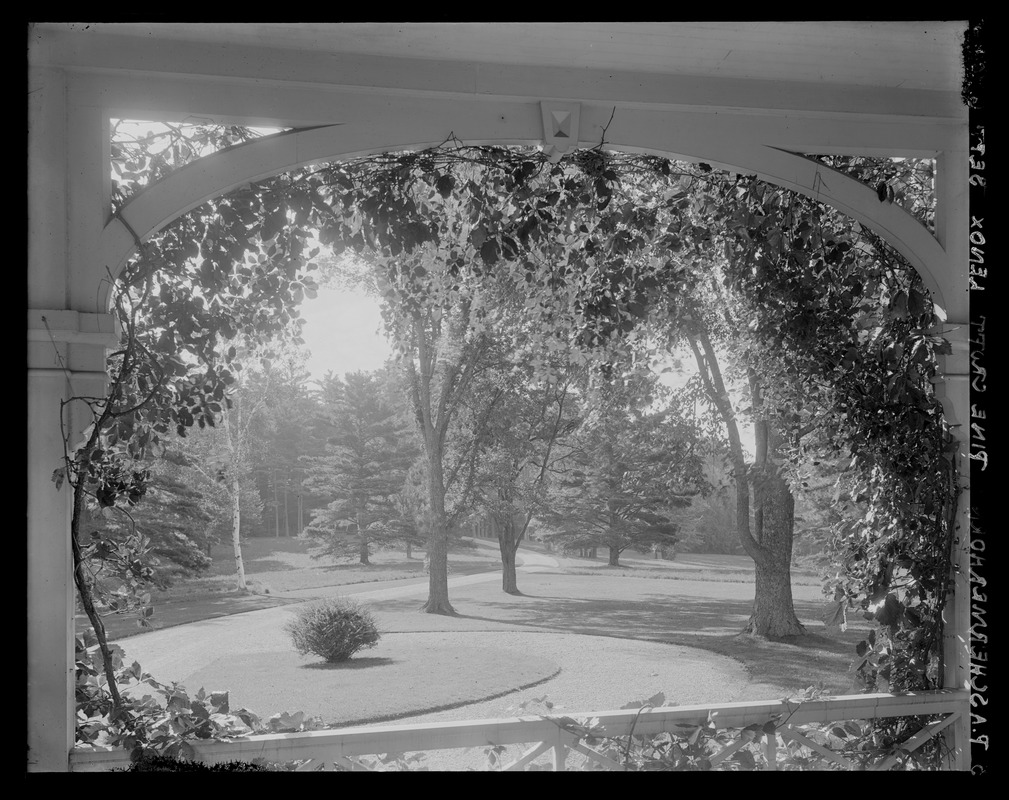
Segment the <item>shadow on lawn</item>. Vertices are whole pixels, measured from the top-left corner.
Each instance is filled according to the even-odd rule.
[[[854,645],[868,633],[850,629],[844,633],[828,633],[819,619],[821,603],[795,601],[796,614],[805,622],[807,635],[779,640],[770,640],[741,633],[751,613],[752,601],[652,594],[633,600],[525,594],[510,601],[482,599],[479,604],[483,614],[458,613],[458,618],[489,623],[500,623],[549,632],[603,636],[661,642],[706,650],[734,658],[746,667],[752,680],[801,690],[822,683],[828,692],[841,693],[853,688],[848,668],[855,655]],[[419,603],[413,599],[381,601],[382,611],[417,611]]]
[[[280,571],[303,570],[307,567],[293,565],[289,562],[273,559],[257,558],[255,559],[248,559],[244,566],[247,575],[254,575],[259,573]],[[228,577],[232,577],[229,572]]]
[[[387,657],[362,657],[360,658],[352,658],[342,662],[332,663],[321,661],[302,665],[302,669],[323,670],[346,670],[363,669],[395,663],[395,659]]]
[[[312,568],[322,570],[326,572],[341,572],[359,570],[367,571],[408,572],[416,572],[423,575],[423,561],[419,559],[413,559],[409,561],[384,563],[380,562],[371,563],[366,565],[362,564],[358,561],[327,565],[321,565]]]
[[[741,633],[753,608],[751,601],[646,595],[639,600],[592,599],[527,595],[519,610],[505,602],[483,602],[491,612],[489,616],[472,618],[555,630],[561,632],[649,640],[704,649],[734,658],[743,663],[755,681],[800,688],[823,683],[828,691],[843,692],[852,687],[848,666],[855,656],[855,646],[868,632],[851,630],[829,635],[822,623],[814,622],[820,615],[821,603],[796,601],[794,605],[797,615],[805,621],[807,635],[779,640],[770,640]]]

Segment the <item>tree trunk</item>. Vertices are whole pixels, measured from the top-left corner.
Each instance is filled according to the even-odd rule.
[[[746,463],[731,401],[725,388],[714,350],[705,330],[699,329],[688,338],[708,395],[716,406],[727,430],[736,488],[736,520],[737,536],[746,554],[753,559],[755,566],[755,595],[753,611],[744,632],[770,638],[801,635],[806,632],[794,612],[790,581],[790,566],[794,528],[794,499],[786,483],[772,463],[779,434],[764,420],[758,419],[755,424],[756,460],[751,470]],[[762,392],[758,376],[750,370],[749,378],[752,408],[758,409],[762,403]],[[751,533],[749,513],[751,486],[753,491],[755,532]]]
[[[429,446],[428,473],[429,524],[427,554],[430,567],[429,572],[429,597],[421,609],[426,613],[449,615],[457,615],[449,601],[448,586],[448,530],[445,509],[445,491],[441,455],[437,444],[431,442]]]
[[[745,632],[774,639],[805,634],[805,630],[794,612],[790,572],[794,526],[794,499],[784,479],[775,474],[765,477],[757,477],[754,482],[755,513],[760,519],[759,535],[761,557],[755,560],[755,596],[753,610]]]
[[[284,497],[285,519],[285,536],[290,539],[290,519],[288,497],[289,499],[289,474],[285,485]]]
[[[615,547],[611,546],[608,548],[609,553],[608,566],[619,566],[619,562],[620,550]]]
[[[370,565],[369,556],[369,543],[364,531],[363,522],[363,513],[359,510],[357,514],[357,524],[359,540],[359,560],[362,565]]]
[[[440,533],[434,530],[430,533],[427,552],[429,567],[429,596],[421,610],[427,613],[453,616],[457,614],[449,601],[448,592],[448,569],[447,565],[448,543],[445,531],[443,527]]]
[[[238,588],[243,591],[247,591],[247,586],[241,547],[240,536],[241,515],[240,510],[240,482],[236,477],[231,480],[232,490],[232,539],[236,568]]]
[[[410,541],[406,541],[406,557],[408,560],[412,558],[412,545]]]
[[[230,492],[232,504],[232,541],[236,567],[237,585],[240,591],[247,591],[247,586],[240,540],[241,523],[239,466],[241,462],[241,442],[237,434],[232,431],[232,425],[227,412],[223,417],[224,428],[226,433],[231,461],[228,471],[230,478]],[[242,417],[238,416],[236,426],[241,431],[240,422]]]
[[[280,538],[279,529],[279,500],[277,488],[276,474],[276,470],[271,470],[272,481],[273,485],[275,516],[275,538]]]
[[[502,572],[502,589],[505,593],[518,596],[522,594],[517,586],[516,557],[517,548],[513,548],[501,542]]]
[[[517,586],[516,557],[519,541],[514,520],[503,520],[497,526],[498,540],[502,561],[502,588],[504,592],[513,595],[522,595]]]

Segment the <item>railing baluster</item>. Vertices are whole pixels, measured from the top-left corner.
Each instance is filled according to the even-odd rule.
[[[958,719],[960,713],[953,713],[943,719],[931,723],[908,740],[900,749],[907,753],[912,752]],[[898,761],[897,755],[892,755],[879,763],[870,767],[870,771],[887,771]]]
[[[748,743],[746,739],[740,737],[734,742],[725,746],[716,754],[709,759],[709,763],[713,766],[715,766],[736,752]]]
[[[776,759],[777,745],[777,736],[774,734],[766,734],[765,754],[766,762],[765,771],[777,771]]]
[[[855,770],[857,765],[850,761],[840,756],[828,748],[813,741],[806,736],[790,726],[785,726],[781,732],[784,741],[790,738],[798,742],[802,745],[818,753],[825,758],[834,762],[849,770]]]
[[[528,751],[518,759],[502,769],[502,771],[516,771],[521,769],[551,747],[548,742],[540,742]]]
[[[566,771],[566,761],[568,750],[567,746],[560,744],[556,744],[553,748],[553,771]]]
[[[626,766],[578,742],[571,745],[571,749],[579,752],[588,757],[589,759],[609,768],[615,770],[625,770]]]

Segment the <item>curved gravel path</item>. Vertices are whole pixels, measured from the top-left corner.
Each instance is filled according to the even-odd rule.
[[[581,718],[603,711],[616,710],[632,701],[645,701],[661,691],[665,696],[664,705],[688,705],[708,701],[715,696],[725,697],[724,702],[751,698],[751,684],[742,665],[736,660],[697,649],[659,643],[607,637],[570,634],[469,633],[466,640],[488,637],[488,642],[522,648],[553,659],[563,666],[558,673],[537,686],[511,692],[504,696],[449,709],[407,716],[387,725],[492,719],[541,713],[555,713]],[[431,771],[478,771],[487,769],[487,755],[478,748],[468,750],[430,751],[424,753],[420,766]],[[513,745],[498,754],[499,763],[507,764],[519,758],[530,745]],[[569,753],[568,769],[576,768],[584,759],[577,753]],[[534,701],[544,698],[554,705],[551,710]],[[547,753],[536,759],[537,763],[547,764],[551,756]]]
[[[495,632],[465,634],[467,641],[523,650],[555,661],[560,668],[556,674],[531,688],[514,690],[505,696],[468,704],[464,707],[411,715],[399,722],[424,722],[492,718],[514,715],[514,706],[544,696],[564,713],[618,709],[634,700],[645,700],[660,692],[665,695],[667,705],[686,705],[705,702],[716,696],[724,697],[724,702],[732,702],[745,694],[750,683],[746,670],[738,661],[703,650],[661,643],[609,637],[550,633]]]

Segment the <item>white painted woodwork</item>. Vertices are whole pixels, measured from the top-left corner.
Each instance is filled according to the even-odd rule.
[[[347,759],[390,752],[403,753],[534,743],[519,759],[501,769],[508,771],[520,770],[549,750],[554,768],[563,767],[568,748],[584,752],[577,737],[548,716],[523,717],[455,722],[364,726],[327,731],[249,736],[227,741],[191,741],[196,753],[205,763],[262,758],[274,762],[313,759],[327,764],[353,765]],[[596,720],[598,733],[613,738],[630,735],[651,735],[678,730],[679,725],[705,725],[711,717],[717,730],[736,730],[755,724],[787,720],[786,736],[799,725],[917,715],[951,716],[959,714],[969,696],[967,690],[940,690],[910,695],[877,694],[840,696],[800,702],[783,700],[608,711],[578,711],[563,716],[574,720]],[[73,771],[103,771],[129,764],[129,755],[123,751],[76,750],[70,756]],[[716,764],[743,745],[737,742],[712,759]],[[938,723],[930,733],[917,735],[915,744],[921,744],[945,726]],[[607,759],[596,754],[585,754],[603,764]]]
[[[465,26],[442,32],[443,46],[435,50],[412,50],[405,40],[418,34],[416,25],[394,32],[387,26],[371,26],[399,44],[392,52],[376,46],[357,26],[336,25],[319,34],[318,25],[264,30],[252,37],[241,26],[155,25],[149,32],[123,25],[92,26],[88,31],[69,25],[40,25],[39,59],[84,71],[114,67],[143,79],[157,73],[212,76],[233,82],[338,84],[363,87],[396,87],[406,91],[497,96],[527,96],[582,101],[616,98],[632,102],[800,111],[959,116],[960,110],[960,35],[965,25],[954,22],[884,26],[874,22],[875,34],[864,26],[843,23],[795,25],[744,23],[734,30],[724,24],[647,23],[624,28],[624,40],[653,43],[653,47],[628,46],[617,53],[605,44],[613,31],[592,42],[593,29],[578,24]],[[529,55],[530,44],[538,40],[547,42]],[[476,45],[483,37],[492,39],[493,46]]]
[[[948,319],[966,319],[966,296],[950,283],[963,272],[946,269],[949,258],[934,236],[898,205],[880,202],[872,189],[809,159],[784,151],[776,144],[753,143],[754,130],[750,123],[725,114],[708,121],[700,114],[657,114],[630,109],[613,118],[606,137],[614,149],[676,156],[758,176],[829,203],[873,229],[899,249],[920,272]],[[511,144],[530,144],[542,135],[542,118],[534,104],[527,104],[524,114],[512,114],[504,124],[493,111],[481,117],[471,109],[456,109],[457,117],[450,116],[448,107],[433,115],[429,102],[402,102],[396,110],[408,118],[409,125],[381,119],[377,128],[342,125],[282,134],[201,159],[185,167],[137,196],[122,212],[123,220],[143,240],[171,219],[199,205],[216,194],[295,166],[362,154],[368,150],[406,149],[440,143],[451,131],[473,130],[473,143],[494,142],[493,129],[510,134],[502,141]],[[117,219],[106,229],[96,255],[99,264],[116,274],[137,245]],[[605,108],[587,107],[581,111],[583,145],[594,144],[585,132],[587,127],[601,133],[610,120]],[[351,95],[346,105],[359,109],[360,117],[374,121],[372,100],[357,106],[358,95]],[[816,130],[832,127],[825,121],[807,123],[807,137],[816,137]]]

